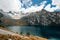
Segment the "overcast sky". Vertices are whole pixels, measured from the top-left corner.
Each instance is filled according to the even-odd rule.
[[[0,9],[3,9],[5,11],[19,11],[21,7],[21,2],[20,4],[19,0],[0,0]]]

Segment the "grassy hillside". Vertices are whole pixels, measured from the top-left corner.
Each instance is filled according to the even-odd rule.
[[[48,39],[36,36],[32,36],[28,34],[26,35],[18,34],[6,29],[7,28],[0,28],[0,40],[46,40]],[[6,33],[3,32],[8,32]]]

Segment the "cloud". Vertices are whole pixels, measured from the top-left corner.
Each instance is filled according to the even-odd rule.
[[[20,0],[22,1],[21,4],[22,2],[22,6],[23,8],[25,4],[26,7],[30,7],[32,5],[32,1],[30,0]]]
[[[38,11],[42,10],[44,5],[46,2],[46,1],[40,4],[43,4],[41,6],[37,6],[37,5],[29,7],[25,9],[26,8],[21,7],[20,12],[20,13],[15,14],[17,15],[13,14],[15,15],[9,14],[9,17],[10,15],[12,19],[19,19],[23,17],[23,16],[27,16],[25,15],[21,15],[21,13],[25,13],[23,14],[28,13],[29,15],[29,13]],[[26,6],[28,6],[27,4]],[[31,2],[31,1],[30,0],[30,2]]]
[[[21,8],[21,10],[20,11],[22,11],[23,13],[31,13],[31,12],[41,11],[45,5],[45,4],[47,1],[44,1],[41,3],[40,4],[41,4],[40,6],[37,6],[37,4],[35,6],[32,5],[32,3],[30,4],[30,2],[33,2],[31,0],[25,0],[22,2],[27,5],[26,6],[27,8],[26,9],[25,8]],[[60,9],[60,0],[52,0],[52,5],[56,5],[56,7],[53,7],[51,8],[51,4],[49,4],[44,9],[51,12],[54,12],[56,9]],[[29,3],[31,7],[28,6]],[[32,6],[31,5],[32,5]]]
[[[33,5],[32,3],[34,3],[30,0],[22,0],[22,3],[21,0],[20,1],[18,0],[0,0],[0,9],[3,9],[5,11],[17,11],[15,12],[19,11],[20,13],[15,15],[9,14],[12,18],[17,19],[21,18],[20,14],[23,13],[29,13],[34,12],[41,11],[45,5],[45,3],[48,1],[43,1],[42,4],[41,2],[39,7],[37,4]],[[44,9],[51,12],[52,12],[56,10],[56,9],[60,9],[60,0],[52,0],[52,4],[57,6],[55,7],[50,8],[52,7],[49,7],[52,5],[48,4]],[[25,4],[26,8],[22,6],[24,6]],[[18,15],[18,16],[17,17],[17,15]]]
[[[20,4],[19,0],[0,0],[0,9],[3,9],[5,11],[19,11],[21,7],[21,2]]]
[[[42,2],[40,6],[37,6],[37,5],[29,7],[25,9],[26,8],[21,8],[20,12],[21,11],[23,13],[29,13],[33,12],[40,11],[42,10],[46,2],[45,0],[44,2]]]
[[[54,12],[58,7],[54,7],[50,8],[51,5],[49,5],[51,4],[47,5],[44,9],[50,12]]]
[[[50,12],[54,12],[54,11],[59,9],[60,11],[60,0],[52,0],[52,5],[56,5],[56,7],[52,7],[52,9],[50,4],[48,4],[44,9]]]
[[[54,4],[59,7],[60,7],[60,0],[52,0],[52,4]]]
[[[56,5],[56,7],[51,7],[53,8],[49,7],[52,6],[50,4],[45,7],[44,9],[48,11],[53,12],[58,9],[60,9],[60,0],[52,0],[52,5]]]
[[[0,0],[0,9],[3,9],[5,11],[22,11],[26,13],[29,12],[33,12],[40,11],[42,8],[43,10],[43,8],[45,5],[46,1],[44,1],[41,3],[40,4],[42,5],[38,6],[37,7],[37,3],[34,7],[32,4],[33,2],[30,0],[22,0],[22,4],[19,0],[6,0],[8,1],[4,0]],[[57,6],[55,7],[50,8],[51,5],[50,4],[45,7],[45,10],[53,12],[51,11],[53,11],[57,9],[60,9],[60,0],[52,0],[52,4]],[[27,8],[22,7],[24,6],[24,3]],[[47,8],[47,9],[46,10],[46,8]]]
[[[20,10],[21,6],[21,2],[18,0],[0,0],[0,9],[2,9],[6,12],[10,11],[14,11],[18,12]],[[7,17],[8,16],[13,19],[19,19],[21,17],[19,13],[16,14],[15,12],[14,15],[10,13],[7,13]],[[6,14],[6,13],[5,12],[5,14]]]

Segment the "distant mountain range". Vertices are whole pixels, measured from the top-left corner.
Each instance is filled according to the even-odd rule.
[[[1,20],[4,22],[3,24],[5,24],[5,25],[55,25],[55,24],[60,24],[60,12],[49,12],[43,9],[42,11],[39,11],[39,12],[26,13],[25,15],[24,13],[21,13],[20,17],[22,15],[22,17],[20,19],[12,19],[11,16],[9,16],[11,14],[11,15],[14,15],[14,13],[11,12],[4,12],[4,11],[0,10],[0,14],[2,14],[3,15],[3,17],[0,17]],[[28,14],[28,15],[27,15]],[[17,16],[16,16],[17,17]],[[11,23],[12,23],[12,24]]]
[[[1,20],[0,25],[4,25],[2,26],[6,25],[4,26],[9,25],[23,25],[24,24],[25,25],[27,24],[23,21],[19,19],[14,19],[15,16],[13,16],[17,13],[13,12],[13,14],[11,11],[7,12],[5,12],[2,10],[0,10],[0,22]],[[19,16],[19,15],[18,14],[18,16]],[[22,24],[22,23],[23,23],[23,24]]]

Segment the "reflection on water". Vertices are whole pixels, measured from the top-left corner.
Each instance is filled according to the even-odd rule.
[[[24,34],[28,32],[30,32],[31,35],[39,35],[40,28],[39,27],[35,27],[31,26],[32,27],[28,26],[7,26],[9,27],[5,27],[15,32],[19,32],[18,33],[22,32]]]
[[[56,40],[58,39],[59,40],[60,38],[60,27],[57,27],[53,26],[55,27],[49,26],[34,26],[36,27],[32,26],[9,26],[7,27],[6,25],[6,29],[7,28],[15,32],[19,32],[17,33],[23,32],[23,34],[28,33],[26,32],[30,32],[31,35],[35,35],[43,37],[49,38],[49,40],[54,40],[52,39]]]

